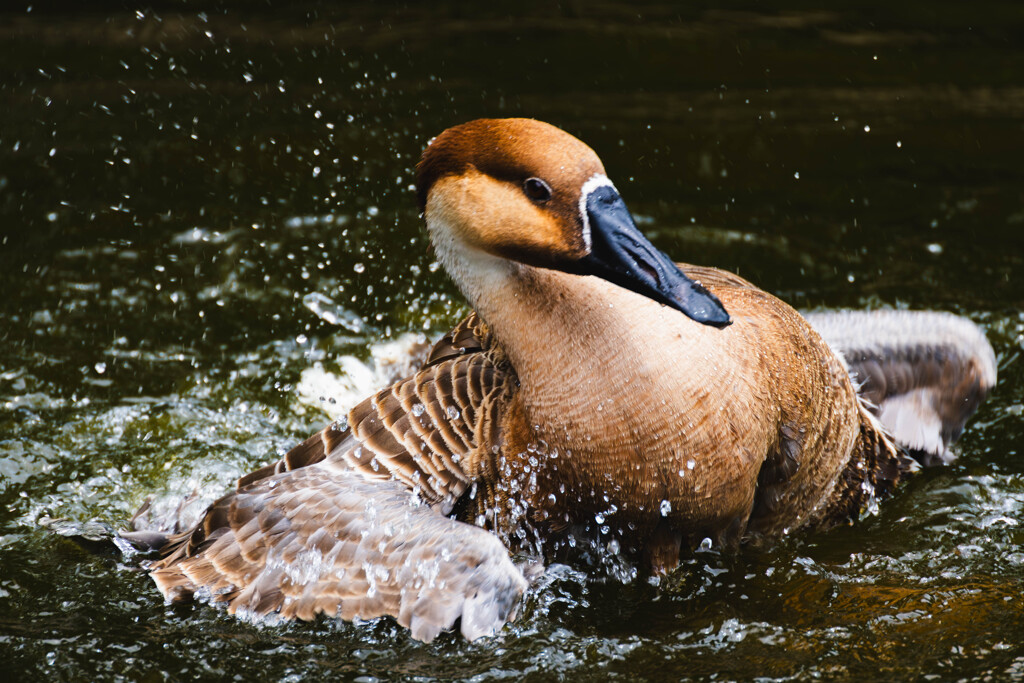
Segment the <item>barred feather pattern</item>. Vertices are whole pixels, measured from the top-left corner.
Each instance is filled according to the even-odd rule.
[[[490,333],[474,312],[435,344],[424,367],[413,376],[384,389],[350,410],[346,426],[335,422],[289,451],[283,458],[238,479],[238,490],[267,477],[325,461],[336,467],[351,468],[371,480],[399,480],[446,515],[468,486],[485,472],[495,472],[494,457],[501,442],[501,416],[517,388],[516,376],[499,347],[490,345]]]
[[[500,349],[490,347],[487,327],[473,314],[438,342],[423,369],[360,403],[348,414],[348,428],[335,422],[289,451],[283,458],[238,479],[236,491],[213,503],[197,526],[167,539],[160,552],[165,556],[150,567],[154,580],[169,601],[183,601],[199,595],[227,604],[230,611],[308,620],[321,613],[348,619],[390,615],[412,630],[413,638],[429,640],[461,618],[463,635],[471,639],[494,631],[510,618],[526,584],[498,537],[469,524],[445,517],[474,480],[496,478],[495,456],[502,441],[501,416],[517,387],[515,376]]]

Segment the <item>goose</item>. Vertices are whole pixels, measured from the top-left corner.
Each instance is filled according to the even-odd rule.
[[[556,558],[579,537],[601,538],[651,573],[671,572],[684,553],[703,542],[729,549],[850,522],[919,467],[912,454],[930,462],[948,461],[949,447],[996,380],[995,356],[983,333],[970,321],[948,314],[924,312],[826,313],[806,316],[737,275],[709,267],[675,263],[643,237],[594,150],[553,125],[530,119],[481,119],[447,129],[429,144],[417,168],[417,199],[438,259],[474,310],[435,344],[419,371],[377,392],[276,461],[240,478],[234,490],[212,504],[195,526],[180,533],[125,532],[124,537],[161,550],[147,569],[168,601],[203,598],[244,616],[310,620],[321,614],[346,620],[391,616],[415,638],[427,642],[456,625],[469,640],[493,634],[515,615],[532,570],[512,557]]]

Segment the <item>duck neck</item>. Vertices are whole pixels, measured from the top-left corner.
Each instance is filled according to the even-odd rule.
[[[613,412],[628,416],[634,407],[629,402],[640,400],[628,384],[642,377],[650,382],[666,376],[666,369],[641,346],[646,341],[644,312],[661,307],[601,279],[523,265],[470,248],[439,250],[442,262],[479,315],[485,320],[515,369],[522,388],[521,397],[533,424],[545,426],[541,429],[587,436]],[[620,380],[609,383],[611,376]]]

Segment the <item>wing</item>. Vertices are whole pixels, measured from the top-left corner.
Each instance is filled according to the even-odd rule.
[[[349,414],[347,428],[335,422],[291,450],[280,460],[238,479],[238,490],[271,476],[322,462],[341,468],[352,469],[373,480],[398,479],[428,502],[439,506],[445,514],[481,473],[491,469],[492,447],[501,442],[501,420],[504,410],[517,388],[516,375],[500,350],[489,345],[489,334],[474,313],[436,344],[427,365],[413,376],[384,389],[356,406]]]
[[[428,355],[426,364],[430,365],[466,354],[484,351],[490,348],[492,340],[489,330],[486,325],[479,317],[475,311],[473,311],[435,344]]]
[[[915,453],[923,463],[950,462],[955,457],[947,450],[960,435],[968,418],[973,414],[996,382],[996,362],[993,350],[981,330],[969,320],[948,313],[899,311],[842,311],[806,314],[808,321],[846,362],[852,378],[859,384],[859,393],[897,443]]]
[[[237,490],[213,504],[196,527],[167,539],[160,551],[165,556],[151,566],[152,576],[168,600],[186,600],[198,593],[227,604],[229,610],[308,620],[321,613],[348,619],[391,615],[421,640],[429,640],[461,618],[463,634],[470,639],[495,631],[510,617],[526,582],[497,537],[473,526],[445,517],[473,481],[494,471],[492,447],[501,443],[501,416],[517,388],[516,378],[500,349],[490,347],[487,330],[474,314],[437,344],[425,368],[360,403],[348,414],[348,427],[334,423],[292,449],[280,460],[238,479]]]
[[[527,583],[498,538],[480,528],[450,519],[420,501],[407,487],[396,481],[371,481],[354,470],[340,469],[322,463],[270,476],[216,502],[190,537],[191,543],[180,543],[171,554],[150,566],[154,580],[169,601],[189,600],[199,591],[214,603],[226,603],[229,612],[260,616],[276,613],[279,617],[309,620],[321,613],[349,620],[391,615],[417,639],[428,642],[461,619],[461,632],[470,640],[493,633],[512,617]]]

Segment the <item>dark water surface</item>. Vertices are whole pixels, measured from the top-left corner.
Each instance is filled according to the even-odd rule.
[[[847,3],[840,9],[742,4],[677,11],[661,5],[517,3],[516,14],[455,3],[298,5],[167,3],[154,6],[93,3],[0,10],[0,668],[17,680],[494,679],[1018,679],[1024,676],[1024,463],[1018,455],[1024,430],[1024,313],[1024,12],[1018,3]],[[651,239],[677,259],[727,267],[800,307],[909,307],[954,310],[983,325],[999,357],[1000,385],[962,437],[958,464],[925,472],[856,526],[785,541],[768,552],[698,553],[662,586],[592,578],[567,567],[553,567],[530,593],[519,620],[496,637],[470,644],[450,633],[429,646],[413,641],[393,623],[252,625],[207,607],[168,608],[136,563],[113,552],[91,552],[50,531],[56,520],[122,522],[152,493],[166,509],[193,491],[206,501],[226,490],[233,478],[280,453],[328,419],[316,398],[302,398],[303,373],[317,367],[345,381],[375,342],[409,333],[438,334],[467,310],[459,294],[433,262],[410,193],[413,166],[428,139],[450,125],[483,115],[528,115],[562,126],[594,147]]]

